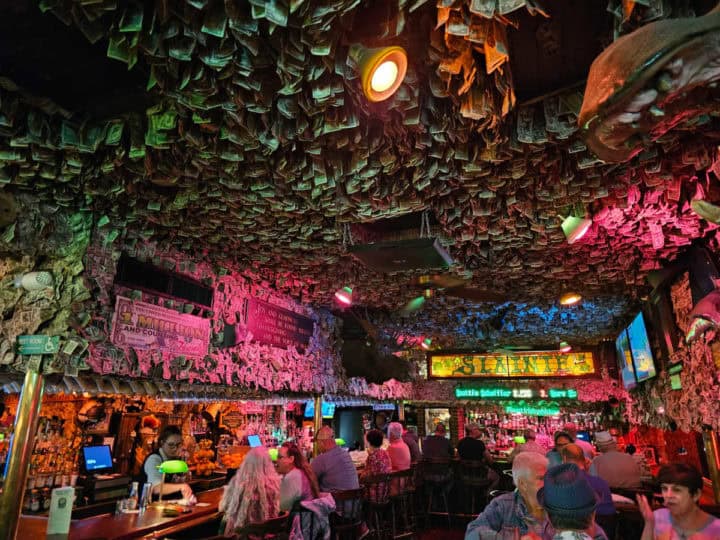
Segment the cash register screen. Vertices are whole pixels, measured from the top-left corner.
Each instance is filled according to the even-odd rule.
[[[99,446],[86,446],[82,448],[85,468],[86,472],[90,473],[107,472],[111,472],[113,467],[112,458],[109,445],[101,445]]]

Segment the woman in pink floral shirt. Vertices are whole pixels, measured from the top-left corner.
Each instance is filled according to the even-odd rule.
[[[366,437],[368,444],[368,455],[362,475],[361,482],[377,475],[391,473],[392,469],[392,465],[389,455],[381,446],[384,438],[383,434],[380,430],[374,429],[367,432]],[[367,486],[367,492],[366,497],[375,502],[382,502],[386,501],[389,495],[389,482],[381,482]]]

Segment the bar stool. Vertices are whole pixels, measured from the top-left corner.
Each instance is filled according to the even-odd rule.
[[[427,511],[427,515],[438,515],[447,516],[449,529],[451,526],[451,522],[449,509],[448,496],[452,486],[452,473],[450,467],[451,462],[449,458],[430,458],[422,462],[423,477],[426,493],[428,500]],[[444,512],[437,511],[433,511],[433,502],[436,495],[439,495],[444,507]]]
[[[363,488],[331,492],[336,504],[336,510],[330,516],[331,536],[332,540],[354,540],[359,537],[362,523],[362,511]]]
[[[366,521],[371,530],[373,537],[379,540],[387,537],[391,528],[390,523],[391,516],[390,485],[390,474],[380,474],[367,477],[362,481],[363,497],[366,509]]]
[[[415,536],[416,532],[415,495],[416,491],[414,479],[416,474],[412,468],[391,473],[391,481],[390,492],[392,516],[392,538],[395,539]]]
[[[488,494],[488,490],[492,482],[488,477],[488,467],[484,462],[476,460],[461,460],[459,466],[459,479],[462,490],[463,498],[467,502],[469,502],[469,514],[476,516],[487,502]],[[476,508],[476,502],[480,502],[480,509]]]

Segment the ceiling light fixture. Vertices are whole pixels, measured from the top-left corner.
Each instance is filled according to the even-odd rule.
[[[568,306],[577,304],[582,298],[581,294],[574,292],[567,292],[562,294],[559,300],[560,304],[564,306]]]
[[[421,343],[421,347],[425,350],[430,350],[431,345],[432,343],[432,339],[430,338],[424,338]]]
[[[561,341],[559,345],[559,351],[562,353],[567,353],[571,351],[572,350],[572,346],[566,341]]]
[[[344,286],[336,291],[334,295],[336,300],[342,304],[348,306],[352,305],[353,297],[353,292],[352,288],[348,286]]]
[[[572,244],[581,239],[588,231],[592,223],[592,219],[587,218],[583,204],[579,204],[573,206],[569,211],[567,217],[561,216],[563,219],[561,227],[569,245]]]
[[[395,93],[404,79],[407,71],[407,53],[402,47],[396,46],[377,48],[366,48],[361,45],[353,45],[350,50],[350,55],[357,63],[359,70],[363,92],[370,102],[379,102],[387,99]]]

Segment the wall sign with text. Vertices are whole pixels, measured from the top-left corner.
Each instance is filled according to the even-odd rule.
[[[427,354],[429,378],[522,378],[545,377],[578,377],[595,375],[596,371],[592,352],[581,352],[561,353],[557,351],[531,351],[513,354],[493,354],[462,351],[434,351]]]
[[[314,331],[314,323],[312,319],[288,310],[251,297],[245,304],[245,317],[247,328],[253,334],[253,338],[258,342],[284,348],[292,346],[301,351],[307,347]]]

